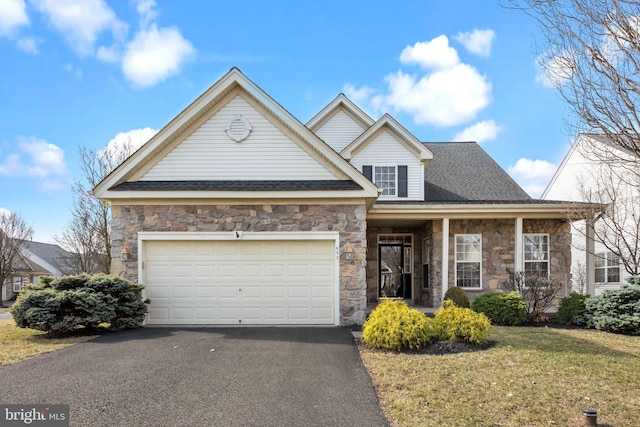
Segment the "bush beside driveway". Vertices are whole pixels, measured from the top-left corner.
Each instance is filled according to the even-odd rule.
[[[4,403],[27,403],[70,404],[71,425],[147,426],[180,425],[273,426],[292,425],[373,426],[388,425],[349,331],[341,328],[145,328],[101,336],[91,341],[0,369],[0,391]]]

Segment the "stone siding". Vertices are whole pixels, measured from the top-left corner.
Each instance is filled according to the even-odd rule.
[[[138,232],[228,232],[239,230],[250,232],[337,231],[340,237],[339,295],[340,305],[340,321],[343,327],[363,323],[366,311],[366,209],[364,205],[195,205],[150,205],[142,206],[133,205],[129,206],[112,206],[112,270],[115,274],[126,270],[126,277],[136,281],[138,277]],[[120,260],[120,252],[127,245],[131,254],[130,259],[123,266]],[[352,244],[353,254],[352,259],[347,259],[344,250],[347,244]]]

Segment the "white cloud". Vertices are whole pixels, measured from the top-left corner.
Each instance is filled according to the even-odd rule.
[[[480,56],[486,57],[490,56],[493,41],[495,38],[495,32],[490,29],[481,30],[475,29],[473,32],[458,33],[454,38],[459,42],[470,52]]]
[[[155,0],[135,0],[136,8],[141,20],[141,27],[147,27],[150,23],[154,21],[158,14],[156,10],[156,4]]]
[[[494,120],[486,120],[477,123],[466,128],[453,137],[453,141],[475,141],[480,144],[489,141],[494,140],[502,129],[502,126],[496,124]]]
[[[406,64],[417,64],[426,69],[443,69],[453,67],[459,63],[459,58],[456,50],[449,46],[447,35],[441,35],[427,42],[418,42],[411,46],[405,47],[401,53],[400,58],[401,63]]]
[[[363,86],[357,89],[354,85],[348,83],[343,86],[343,91],[346,96],[355,102],[363,102],[369,99],[376,91],[375,89],[367,86]]]
[[[195,52],[193,45],[181,35],[180,31],[176,27],[159,28],[153,23],[149,29],[144,29],[138,32],[135,37],[127,47],[123,60],[122,69],[127,79],[136,86],[143,87],[152,86],[179,72],[182,65],[189,56]]]
[[[102,0],[32,0],[34,7],[48,18],[54,28],[60,32],[75,51],[82,56],[92,55],[99,35],[105,31],[110,31],[116,39],[121,39],[127,29],[127,24],[119,21],[111,8]]]
[[[99,46],[96,52],[96,57],[100,60],[104,62],[111,63],[116,63],[120,61],[122,56],[121,52],[119,50],[117,45],[109,47],[103,46]]]
[[[508,167],[508,172],[515,181],[532,197],[539,197],[542,193],[553,176],[557,169],[557,165],[545,160],[534,160],[526,158],[521,158],[513,165]]]
[[[37,54],[38,52],[37,43],[35,39],[33,38],[21,38],[17,40],[17,46],[19,49],[28,53]]]
[[[18,29],[23,26],[28,26],[30,23],[26,10],[26,6],[24,0],[2,0],[0,3],[0,36],[10,36]]]
[[[117,153],[124,149],[130,153],[133,153],[156,134],[157,130],[147,127],[145,128],[133,129],[126,132],[118,132],[115,137],[110,140],[105,148],[102,152],[109,152],[114,157],[118,157]]]
[[[65,182],[68,172],[65,160],[65,154],[63,150],[55,145],[34,137],[19,139],[17,148],[3,158],[0,158],[0,175],[16,177],[24,177],[37,179],[39,189],[45,191],[56,190],[61,189]]]
[[[11,211],[9,209],[3,208],[0,207],[0,216],[7,216],[11,214]]]
[[[561,86],[567,82],[571,78],[573,66],[573,57],[567,52],[555,56],[551,56],[547,53],[544,53],[536,57],[536,62],[537,74],[535,78],[536,81],[546,87],[553,88]]]
[[[458,125],[474,118],[478,112],[488,105],[491,101],[491,84],[472,66],[465,64],[459,64],[451,68],[434,72],[421,77],[406,74],[401,71],[387,76],[385,80],[388,84],[389,92],[382,100],[383,105],[412,115],[416,124],[425,124],[443,127]]]

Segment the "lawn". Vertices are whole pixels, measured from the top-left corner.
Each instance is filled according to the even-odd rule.
[[[378,394],[381,406],[392,426],[584,426],[582,409],[590,408],[598,410],[598,426],[636,426],[640,417],[640,337],[631,337],[590,330],[533,327],[493,327],[490,339],[496,344],[481,351],[445,355],[407,354],[371,350],[361,346],[360,353]]]
[[[91,336],[77,336],[66,338],[51,338],[42,332],[30,329],[24,329],[16,327],[13,320],[9,319],[5,320],[0,320],[0,367],[6,366],[37,355],[61,349],[94,338]]]

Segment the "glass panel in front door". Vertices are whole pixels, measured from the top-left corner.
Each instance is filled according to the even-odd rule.
[[[411,255],[410,246],[405,246],[401,244],[381,244],[379,247],[379,297],[390,297],[411,298],[410,287],[411,266],[406,264],[411,262]]]

